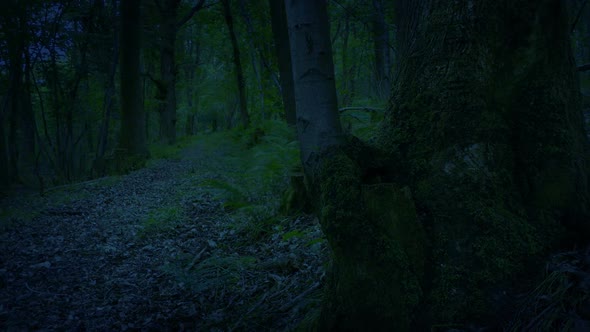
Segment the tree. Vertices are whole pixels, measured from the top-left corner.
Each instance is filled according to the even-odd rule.
[[[242,67],[240,55],[240,51],[236,34],[234,28],[233,19],[231,11],[230,0],[222,0],[224,18],[229,32],[233,53],[234,68],[239,96],[240,112],[240,118],[243,126],[248,127],[250,121],[247,107],[247,103],[245,91],[245,80]]]
[[[386,120],[373,146],[342,134],[337,118],[328,23],[324,1],[286,1],[294,77],[298,132],[308,192],[332,251],[332,265],[319,321],[319,330],[425,330],[437,322],[460,323],[477,321],[501,322],[502,307],[515,300],[508,295],[515,280],[528,281],[539,269],[535,264],[546,252],[564,243],[587,244],[590,238],[589,143],[583,125],[578,82],[569,42],[569,31],[563,1],[555,0],[409,2],[400,0],[408,16],[401,21],[401,66]]]
[[[186,15],[179,20],[178,16],[178,12],[181,0],[155,0],[155,2],[161,17],[160,28],[160,82],[159,90],[161,102],[159,107],[160,121],[160,138],[169,144],[176,142],[176,124],[177,120],[176,111],[177,104],[176,91],[176,79],[177,73],[175,51],[178,29],[192,18],[194,14],[203,8],[204,0],[199,0]]]
[[[388,66],[389,62],[389,31],[386,24],[385,17],[384,5],[382,0],[372,0],[372,31],[375,65],[375,77],[376,89],[379,96],[386,96],[389,92],[390,87],[389,78],[389,70]]]
[[[290,50],[288,38],[289,38],[286,18],[285,5],[284,1],[269,0],[269,4],[272,30],[280,76],[281,94],[285,111],[286,122],[290,125],[295,125],[295,104],[293,86],[293,79]]]
[[[286,1],[286,8],[294,79],[298,135],[300,142],[301,158],[311,202],[316,202],[315,209],[332,251],[332,267],[324,299],[318,330],[373,330],[383,328],[405,330],[409,325],[410,308],[417,303],[419,288],[416,278],[410,269],[407,254],[419,261],[420,248],[402,251],[401,247],[409,241],[398,236],[400,229],[413,236],[412,242],[420,243],[421,234],[411,205],[403,192],[392,186],[364,186],[362,182],[365,166],[361,162],[371,160],[370,150],[357,140],[347,140],[343,135],[338,116],[328,17],[325,2],[312,0]],[[384,208],[375,202],[385,204]]]
[[[102,123],[99,130],[97,147],[96,160],[99,162],[95,165],[96,171],[101,175],[104,171],[103,159],[107,149],[111,116],[115,103],[115,92],[116,86],[115,82],[119,55],[119,31],[114,26],[111,32],[112,36],[112,40],[110,60],[105,62],[104,67],[106,74],[104,87],[103,108],[103,116]],[[117,7],[116,6],[116,0],[111,0],[111,9],[110,16],[106,14],[106,9],[101,6],[100,15],[104,28],[106,26],[106,22],[109,18],[114,19],[116,16]]]
[[[141,96],[140,59],[141,36],[140,29],[140,12],[141,0],[128,0],[120,2],[121,10],[121,36],[120,40],[121,64],[120,82],[121,98],[121,111],[122,115],[119,147],[123,150],[124,158],[145,158],[148,154],[146,139],[145,122],[145,113],[142,105]]]
[[[401,164],[390,172],[401,174],[411,191],[432,247],[427,266],[429,277],[422,282],[425,302],[431,304],[428,312],[424,311],[423,321],[464,322],[469,319],[501,321],[502,306],[511,301],[509,285],[536,272],[534,263],[546,252],[562,243],[585,243],[589,240],[590,201],[588,177],[589,144],[583,126],[578,82],[569,42],[569,29],[564,3],[558,0],[479,1],[437,2],[399,0],[396,5],[406,5],[406,19],[398,23],[404,30],[399,34],[403,59],[385,126],[380,138],[380,147],[387,152],[397,154]]]

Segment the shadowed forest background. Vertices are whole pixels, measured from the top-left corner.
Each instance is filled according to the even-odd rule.
[[[590,330],[590,24],[590,5],[587,0],[480,0],[476,1],[348,0],[5,0],[0,5],[0,328],[8,330],[184,330],[455,331],[506,330],[517,331]]]

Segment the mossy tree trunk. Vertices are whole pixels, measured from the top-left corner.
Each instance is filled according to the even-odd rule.
[[[332,267],[317,328],[322,331],[369,330],[403,331],[409,328],[411,311],[417,303],[420,295],[419,276],[422,269],[413,269],[423,261],[422,244],[422,230],[417,222],[414,207],[408,191],[391,184],[369,185],[364,183],[365,167],[362,162],[370,159],[368,149],[358,141],[344,138],[338,116],[328,15],[325,1],[309,0],[286,1],[286,8],[292,59],[296,108],[296,122],[301,151],[301,157],[311,201],[315,203],[315,209],[332,251]]]
[[[415,38],[408,39],[389,113],[380,138],[381,149],[399,152],[405,163],[403,170],[432,244],[430,271],[431,279],[427,288],[431,323],[461,323],[468,319],[493,319],[504,303],[506,286],[524,273],[534,259],[572,234],[578,234],[578,240],[587,242],[590,237],[589,157],[589,146],[583,125],[578,82],[569,42],[569,33],[564,2],[559,0],[461,0],[457,1],[431,1],[426,11],[414,12],[416,31]]]

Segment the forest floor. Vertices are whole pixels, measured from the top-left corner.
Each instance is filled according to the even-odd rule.
[[[265,137],[265,142],[253,147],[241,140],[216,135],[199,138],[176,154],[148,162],[147,167],[124,176],[113,176],[48,189],[42,196],[37,192],[22,191],[0,199],[0,330],[121,331],[290,331],[312,322],[319,312],[321,293],[326,275],[329,252],[316,218],[301,213],[287,217],[280,212],[281,198],[289,183],[290,168],[297,161],[297,147],[289,144],[293,139]],[[521,305],[501,323],[510,331],[572,330],[590,331],[590,249],[557,253],[547,259],[545,279],[527,294],[512,294]],[[432,331],[481,331],[470,324],[452,325],[442,324]]]
[[[225,182],[226,192],[236,191],[246,170],[238,163],[227,162],[232,155],[240,153],[240,146],[208,146],[198,142],[183,150],[178,157],[150,162],[147,167],[124,176],[110,177],[52,189],[42,196],[38,193],[24,192],[0,200],[0,279],[0,330],[78,330],[83,331],[136,330],[166,331],[171,330],[233,331],[290,330],[317,312],[328,254],[319,226],[313,217],[302,215],[290,217],[272,216],[256,219],[256,213],[266,205],[234,206],[228,197],[219,194]],[[257,200],[272,200],[275,207],[279,198],[269,193]],[[217,189],[207,185],[217,183]]]

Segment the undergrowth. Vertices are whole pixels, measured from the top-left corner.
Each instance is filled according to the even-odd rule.
[[[181,207],[174,205],[159,208],[149,213],[148,217],[143,222],[143,228],[139,231],[138,236],[141,238],[145,238],[157,233],[165,233],[174,232],[175,226],[183,222],[183,215]]]
[[[177,142],[171,145],[161,142],[156,142],[149,145],[150,160],[166,159],[177,160],[181,159],[181,153],[184,149],[198,141],[201,138],[198,136],[185,136],[178,139]]]
[[[267,121],[260,126],[245,130],[234,130],[215,134],[207,138],[205,145],[210,149],[215,149],[223,153],[224,172],[220,172],[216,178],[208,179],[199,183],[223,202],[224,209],[231,213],[233,221],[229,227],[244,236],[246,241],[254,240],[271,233],[279,227],[283,219],[279,211],[282,196],[289,184],[289,178],[298,164],[298,149],[294,128],[290,128],[282,122],[274,121]]]

